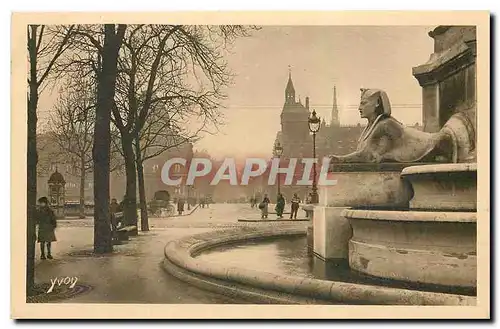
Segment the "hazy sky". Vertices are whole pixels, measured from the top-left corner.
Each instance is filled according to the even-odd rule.
[[[356,107],[359,103],[360,87],[386,89],[393,107],[393,115],[399,120],[407,124],[421,122],[421,88],[411,72],[413,67],[427,62],[433,50],[433,39],[426,34],[435,27],[325,27],[309,26],[305,27],[264,27],[251,37],[237,40],[228,59],[230,66],[237,75],[233,85],[228,91],[229,97],[224,114],[228,123],[217,136],[207,136],[198,146],[218,155],[234,153],[239,156],[249,153],[270,153],[277,132],[280,128],[280,115],[284,100],[284,91],[288,76],[288,65],[292,66],[292,77],[297,95],[304,101],[306,96],[310,96],[310,106],[329,122],[331,111],[334,85],[336,85],[341,124],[355,124],[362,121]]]
[[[333,88],[336,84],[341,124],[355,124],[362,121],[356,107],[359,103],[360,87],[385,89],[393,106],[393,116],[407,125],[421,121],[421,88],[412,74],[412,67],[425,63],[433,50],[433,39],[426,34],[435,27],[425,26],[392,26],[376,27],[316,26],[294,27],[265,26],[250,37],[238,39],[227,56],[228,64],[236,75],[233,85],[227,90],[228,99],[223,110],[226,124],[217,135],[208,135],[194,148],[207,150],[214,156],[244,156],[248,154],[260,154],[269,155],[277,132],[280,128],[280,115],[284,100],[284,91],[288,76],[288,65],[292,66],[292,77],[297,95],[304,101],[306,96],[310,96],[310,106],[329,122],[332,104]],[[50,107],[51,97],[45,94],[41,102],[42,107]]]

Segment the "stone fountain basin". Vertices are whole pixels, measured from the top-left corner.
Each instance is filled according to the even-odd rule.
[[[456,164],[445,164],[423,165],[413,166],[404,168],[401,173],[401,177],[408,181],[411,185],[413,189],[414,195],[409,204],[410,209],[420,210],[459,211],[476,211],[477,207],[477,163],[458,163]]]
[[[352,238],[349,242],[349,261],[350,267],[361,272],[383,278],[449,286],[476,287],[477,266],[476,249],[476,212],[443,212],[360,210],[347,209],[341,214],[348,219],[353,229]]]
[[[269,303],[291,303],[299,298],[300,303],[318,303],[322,300],[328,304],[355,304],[416,305],[476,305],[476,297],[460,295],[394,288],[361,284],[313,279],[299,276],[283,275],[233,266],[229,264],[223,266],[219,263],[213,263],[201,260],[196,256],[205,250],[242,241],[259,240],[272,237],[305,235],[305,231],[303,226],[281,224],[272,226],[250,227],[241,227],[234,229],[212,231],[182,238],[168,243],[164,249],[165,259],[162,267],[168,272],[180,279],[196,285],[203,289],[207,289],[232,296],[240,296],[246,299]]]

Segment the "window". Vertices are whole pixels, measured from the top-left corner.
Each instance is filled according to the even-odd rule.
[[[160,168],[159,167],[156,163],[155,166],[154,164],[152,168],[153,172],[158,172],[156,171]]]

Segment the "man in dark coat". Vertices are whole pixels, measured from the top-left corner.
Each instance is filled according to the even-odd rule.
[[[297,219],[297,214],[300,204],[300,200],[297,194],[298,193],[294,193],[293,197],[291,201],[291,210],[290,219]]]
[[[41,259],[53,259],[51,252],[51,243],[56,241],[55,233],[55,229],[57,226],[56,217],[54,213],[49,206],[47,197],[41,197],[38,201],[39,206],[36,213],[36,223],[38,226],[38,242],[40,243],[41,253]],[[47,246],[47,257],[45,255],[45,246]]]
[[[181,216],[184,211],[184,203],[185,203],[183,198],[181,196],[178,200],[177,208],[179,216],[180,214]]]
[[[119,223],[119,218],[117,218],[117,213],[121,212],[120,205],[114,197],[111,201],[110,206],[111,227],[113,237],[116,237],[116,234]]]
[[[282,194],[280,193],[279,192],[277,199],[275,210],[277,214],[278,218],[282,218],[285,206],[285,200]]]

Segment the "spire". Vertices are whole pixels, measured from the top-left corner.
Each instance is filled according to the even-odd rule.
[[[334,86],[333,97],[333,102],[331,120],[331,126],[339,126],[340,124],[338,114],[337,96],[336,93],[336,86]]]
[[[288,69],[289,67],[289,76],[285,91],[285,103],[288,104],[294,104],[295,102],[295,91],[292,80],[291,75],[291,67],[289,64]]]

